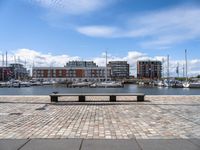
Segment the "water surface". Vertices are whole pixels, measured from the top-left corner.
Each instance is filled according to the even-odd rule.
[[[131,85],[133,84],[129,85],[125,85],[124,88],[70,88],[59,86],[37,86],[33,87],[15,88],[0,88],[0,95],[48,95],[51,93],[56,91],[60,93],[85,93],[116,93],[114,92],[121,93],[144,93],[147,95],[200,95],[200,89],[196,89],[178,88],[171,88],[161,87],[163,88],[155,87],[143,87],[136,85]]]

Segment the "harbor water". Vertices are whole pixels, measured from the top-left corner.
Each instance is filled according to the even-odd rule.
[[[130,84],[128,85],[126,85],[122,88],[69,88],[61,86],[34,86],[30,87],[12,88],[0,88],[0,95],[48,95],[52,93],[52,92],[67,93],[112,93],[144,93],[147,95],[200,95],[200,88],[177,88],[157,87],[141,86]]]

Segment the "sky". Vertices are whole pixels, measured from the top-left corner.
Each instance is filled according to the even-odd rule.
[[[14,60],[25,63],[29,69],[32,66],[63,66],[67,61],[74,60],[92,60],[101,66],[105,65],[105,53],[107,50],[108,56],[108,61],[115,60],[121,60],[128,61],[131,67],[131,74],[136,75],[136,64],[137,60],[164,60],[164,66],[166,66],[166,56],[170,55],[170,75],[176,76],[175,72],[178,63],[180,70],[180,76],[183,75],[182,70],[184,63],[184,52],[187,48],[188,64],[188,76],[194,76],[200,73],[200,0],[72,0],[0,0],[0,54],[4,54],[8,51],[8,58],[9,62],[14,62]],[[2,57],[0,60],[2,63]]]

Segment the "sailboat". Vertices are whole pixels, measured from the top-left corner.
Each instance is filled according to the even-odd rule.
[[[186,88],[200,88],[200,81],[196,81],[190,82],[188,81],[187,72],[187,50],[185,50],[185,54],[186,68],[186,80],[183,84],[183,87]]]
[[[184,81],[186,82],[183,82],[183,87],[185,88],[189,88],[190,87],[190,83],[188,81]]]
[[[106,61],[105,76],[105,81],[96,83],[91,86],[94,87],[99,87],[110,88],[114,88],[123,87],[122,82],[112,81],[108,81],[107,77],[108,79],[108,75],[107,60],[107,50],[106,52]]]
[[[167,79],[164,80],[163,83],[165,87],[171,87],[170,81],[169,68],[169,54],[167,57]]]
[[[200,82],[191,82],[190,84],[189,82],[189,87],[192,88],[200,88]]]
[[[184,82],[183,85],[184,88],[200,88],[200,81],[196,82]]]
[[[187,50],[185,50],[185,58],[186,72],[186,80],[187,81],[183,82],[183,87],[185,88],[189,88],[190,86],[190,84],[188,80],[187,73]]]

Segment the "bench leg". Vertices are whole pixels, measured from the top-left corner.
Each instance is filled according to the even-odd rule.
[[[114,95],[110,96],[110,102],[116,102],[116,96],[112,96]]]
[[[85,102],[85,96],[79,96],[79,102]]]
[[[137,101],[140,102],[144,101],[144,96],[137,96]]]
[[[51,102],[58,102],[58,97],[56,96],[51,96]]]

